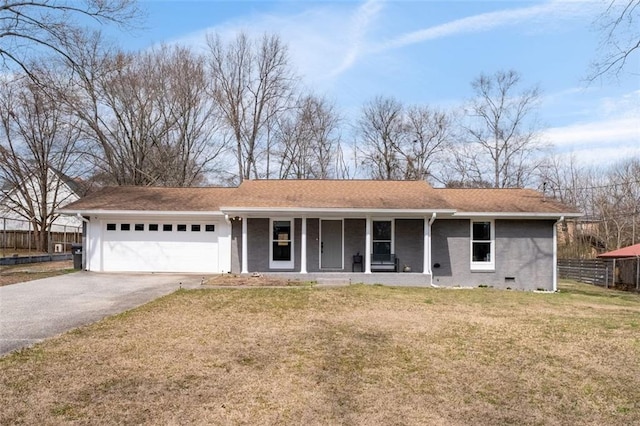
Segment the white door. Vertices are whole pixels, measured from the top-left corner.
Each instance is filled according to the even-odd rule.
[[[226,230],[226,224],[217,222],[188,222],[179,220],[150,222],[122,221],[106,221],[102,223],[103,248],[102,252],[103,271],[152,272],[201,272],[215,273],[222,272],[220,263],[219,236]]]
[[[342,232],[342,220],[321,220],[321,245],[320,249],[321,253],[321,269],[343,269]]]

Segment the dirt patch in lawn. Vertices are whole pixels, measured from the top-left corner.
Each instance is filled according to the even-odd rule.
[[[621,425],[640,424],[640,405],[637,397],[640,386],[640,297],[632,295],[627,299],[585,294],[581,291],[541,294],[484,289],[458,290],[403,288],[355,285],[341,288],[279,288],[182,290],[147,305],[0,359],[0,424],[240,424],[445,425],[506,424],[543,425],[594,424]],[[609,306],[594,310],[583,305]]]
[[[0,266],[0,286],[7,285],[60,275],[73,272],[73,260],[60,261],[35,263],[28,264],[12,265]]]

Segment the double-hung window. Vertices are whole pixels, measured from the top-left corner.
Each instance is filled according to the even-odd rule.
[[[491,271],[495,270],[495,240],[494,221],[490,220],[471,221],[471,270],[480,271]]]
[[[277,269],[290,269],[294,267],[293,220],[289,219],[271,219],[271,233],[270,256],[270,268]]]
[[[372,223],[372,248],[373,260],[383,261],[387,261],[391,259],[391,255],[393,252],[393,224],[391,220],[374,220]]]

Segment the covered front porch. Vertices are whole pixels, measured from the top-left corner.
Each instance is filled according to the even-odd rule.
[[[438,213],[421,211],[419,217],[414,211],[400,214],[396,211],[365,215],[329,213],[289,216],[272,212],[268,216],[255,212],[227,217],[232,225],[232,272],[246,274],[257,272],[281,276],[287,280],[320,281],[335,280],[343,283],[394,284],[423,286],[431,284],[431,226]]]

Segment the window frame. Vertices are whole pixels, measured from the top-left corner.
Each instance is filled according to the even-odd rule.
[[[491,272],[495,272],[495,220],[486,218],[470,219],[470,238],[469,236],[470,244],[470,271]],[[473,251],[475,242],[476,243],[490,244],[489,256],[490,260],[488,261],[473,261]],[[489,223],[490,227],[490,236],[489,240],[478,239],[474,239],[474,232],[473,228],[475,223]]]
[[[391,218],[371,218],[371,255],[376,254],[374,250],[375,245],[375,241],[382,242],[390,241],[390,254],[395,254],[395,219]],[[374,239],[375,222],[390,222],[391,226],[391,240],[378,240]]]
[[[270,218],[269,223],[269,236],[268,240],[269,248],[269,269],[291,269],[295,268],[295,219],[287,217],[285,218]],[[273,259],[273,243],[278,241],[273,239],[274,229],[274,222],[283,222],[287,220],[290,224],[290,233],[288,241],[290,245],[290,260],[286,261]]]

